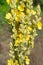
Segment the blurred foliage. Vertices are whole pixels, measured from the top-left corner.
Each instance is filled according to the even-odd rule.
[[[33,0],[35,6],[36,5],[38,4],[43,5],[43,0]]]
[[[2,1],[2,0],[0,0],[0,14],[2,16],[5,15],[9,11],[9,5],[7,4],[6,0],[4,0]],[[2,15],[1,14],[2,14]]]
[[[0,0],[0,29],[3,25],[3,24],[7,23],[7,20],[5,18],[6,13],[8,12],[10,7],[9,6],[6,1],[7,0]]]
[[[38,0],[37,1],[41,3],[39,4],[43,4],[43,0]]]
[[[5,4],[6,0],[2,0],[4,1],[0,0],[0,4],[2,5]]]
[[[37,6],[37,4],[40,4],[42,13],[43,11],[43,0],[33,0],[33,2],[34,4],[32,5]]]

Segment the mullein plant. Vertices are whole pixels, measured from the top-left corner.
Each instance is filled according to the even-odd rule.
[[[40,11],[40,7],[38,4],[35,10],[34,11],[33,7],[32,3],[33,5],[33,0],[7,0],[7,2],[10,6],[11,9],[9,10],[11,11],[6,14],[6,19],[8,19],[8,23],[12,26],[12,32],[11,39],[12,37],[12,42],[10,42],[10,48],[9,52],[10,58],[8,61],[8,65],[29,65],[30,61],[29,57],[30,53],[30,51],[33,47],[34,49],[34,40],[37,35],[37,30],[41,30],[42,28],[42,23],[40,22],[41,20],[40,14],[41,10]]]

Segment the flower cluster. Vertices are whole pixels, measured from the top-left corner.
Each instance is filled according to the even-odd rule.
[[[24,64],[29,65],[30,61],[29,56],[31,47],[32,48],[34,48],[34,40],[37,35],[37,29],[40,30],[42,29],[42,25],[40,21],[41,20],[40,13],[40,8],[39,4],[36,8],[36,10],[33,9],[33,4],[32,6],[33,2],[32,0],[7,0],[7,2],[10,6],[11,10],[10,12],[6,14],[6,19],[8,19],[8,23],[12,26],[12,31],[13,35],[12,33],[11,37],[13,40],[14,41],[10,42],[10,54],[9,54],[11,58],[12,59],[8,60],[8,65],[26,65]]]

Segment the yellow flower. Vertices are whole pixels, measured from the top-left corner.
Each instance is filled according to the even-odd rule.
[[[42,24],[39,20],[39,22],[37,22],[37,26],[40,31],[42,28]]]
[[[11,2],[11,0],[6,0],[6,1],[9,5]]]
[[[26,39],[29,40],[30,39],[30,35],[26,35]]]
[[[27,14],[31,12],[30,11],[27,7],[26,12]]]
[[[24,39],[21,33],[20,35],[19,33],[18,38],[19,36],[19,41],[22,42],[24,41]]]
[[[14,0],[16,1],[17,4],[18,2],[18,0]]]
[[[30,64],[30,60],[27,55],[26,57],[25,55],[25,63],[28,65]]]
[[[30,64],[30,59],[25,59],[26,64]]]
[[[25,7],[25,4],[23,3],[20,5],[23,7]]]
[[[12,10],[11,8],[11,13],[14,14],[15,13],[13,8]]]
[[[18,6],[18,10],[23,11],[24,11],[24,7],[20,6]]]
[[[24,12],[20,12],[20,16],[25,16]]]
[[[16,22],[19,22],[20,20],[21,19],[17,16],[14,17],[16,18],[14,18]]]
[[[13,10],[15,11],[12,11],[13,14],[14,12],[16,16],[15,17],[15,21],[19,22],[22,16],[26,16],[25,15],[23,12],[17,10]]]
[[[32,29],[29,25],[28,29],[31,33]]]
[[[19,63],[18,62],[18,60],[15,60],[15,64]]]
[[[17,10],[14,10],[15,14],[18,15],[21,13]]]
[[[19,34],[19,38],[22,38],[22,34]]]
[[[20,16],[21,18],[20,14],[21,15],[19,11],[18,10],[15,10],[11,12],[14,13],[16,16],[14,18],[16,22],[19,22],[20,20]]]
[[[33,14],[31,15],[35,15],[36,13],[36,11],[32,10],[29,11]]]
[[[18,60],[15,60],[15,65],[19,65]]]
[[[19,40],[15,40],[15,42],[14,46],[19,46],[20,43]]]
[[[5,18],[8,19],[10,19],[12,17],[11,13],[7,13]]]
[[[14,65],[13,60],[11,59],[8,60],[8,65]]]
[[[21,37],[20,42],[23,42],[24,40],[24,38],[22,38]]]
[[[24,11],[25,4],[23,2],[22,4],[18,6],[18,10],[20,11]]]

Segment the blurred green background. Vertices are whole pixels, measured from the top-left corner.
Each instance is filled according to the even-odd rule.
[[[9,11],[9,6],[6,1],[7,0],[0,0],[0,27],[1,29],[2,25],[7,23],[7,20],[5,18],[6,13]]]

